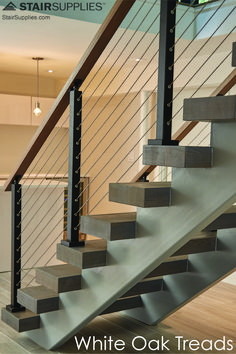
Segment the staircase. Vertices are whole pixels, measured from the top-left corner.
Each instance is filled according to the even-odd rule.
[[[27,331],[27,335],[43,347],[50,349],[60,345],[77,332],[97,315],[125,310],[128,315],[149,324],[155,324],[233,271],[236,266],[236,208],[231,206],[236,200],[235,162],[236,156],[235,141],[236,137],[235,112],[236,96],[226,97],[218,97],[185,101],[184,120],[198,119],[204,120],[212,119],[211,148],[190,148],[172,146],[144,146],[144,164],[175,166],[171,183],[146,183],[146,182],[110,184],[110,201],[137,206],[137,213],[128,213],[86,216],[82,217],[81,231],[96,236],[97,240],[86,241],[85,247],[66,247],[58,243],[56,256],[66,264],[36,269],[36,281],[41,285],[18,290],[18,302],[27,308],[26,312],[12,313],[2,309],[2,319],[18,331]],[[204,112],[198,102],[206,102]],[[224,106],[224,113],[219,109],[214,108]]]
[[[138,211],[130,213],[82,216],[81,220],[80,231],[98,238],[85,242],[85,246],[67,247],[61,243],[57,245],[57,258],[62,264],[35,269],[37,286],[18,289],[16,302],[27,309],[16,313],[2,308],[2,320],[19,332],[25,332],[28,337],[46,349],[53,349],[64,343],[98,315],[122,311],[134,318],[149,324],[156,324],[236,269],[236,207],[232,205],[236,202],[236,122],[236,96],[218,97],[189,99],[184,101],[184,120],[194,122],[198,121],[211,122],[211,147],[145,145],[143,149],[143,165],[173,167],[172,182],[162,182],[110,183],[109,200],[119,204],[135,206]],[[135,1],[118,0],[86,54],[68,81],[42,125],[30,144],[25,155],[6,183],[5,190],[9,190],[12,181],[17,181],[19,176],[23,176],[68,105],[69,100],[68,93],[75,85],[75,79],[82,81],[86,78],[102,52]],[[235,44],[232,62],[235,66]],[[73,168],[73,173],[79,171]]]

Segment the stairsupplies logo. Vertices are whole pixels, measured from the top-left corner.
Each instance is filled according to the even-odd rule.
[[[63,11],[61,12],[70,11],[91,12],[102,11],[104,3],[100,2],[22,2],[16,5],[15,3],[11,2],[9,2],[3,9],[3,11],[14,11],[18,9],[22,11],[37,11],[52,12]]]
[[[16,9],[16,5],[14,3],[10,2],[4,9],[3,7],[3,11],[15,11]]]

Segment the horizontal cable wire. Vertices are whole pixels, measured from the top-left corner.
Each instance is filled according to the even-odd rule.
[[[148,130],[139,140],[135,145],[128,153],[123,160],[120,161],[118,165],[106,179],[103,183],[107,182],[106,181],[114,171],[117,167],[118,168],[123,161],[128,155],[143,138],[147,133],[156,123],[154,123]],[[117,182],[123,178],[123,177],[129,170],[138,160],[142,155],[142,153],[136,160],[129,168],[119,179]],[[84,204],[81,208],[80,210],[84,207],[92,196],[98,191],[101,186],[102,185],[100,185],[89,199]],[[97,206],[100,202],[103,198],[104,199],[108,192],[103,196],[103,197],[93,208],[89,213],[90,214]],[[155,107],[155,105],[149,113],[148,113],[146,117],[150,114],[150,113]],[[48,263],[53,258],[55,254],[49,259]],[[136,129],[140,126],[139,125],[146,119],[143,119]],[[46,250],[44,254],[41,256],[45,256],[43,255],[49,250]],[[24,265],[23,268],[25,265],[29,259],[28,259]],[[57,236],[57,238],[62,234],[60,233],[61,234]],[[58,222],[61,222],[62,218],[61,220]],[[65,231],[65,227],[64,230],[62,231]],[[94,179],[91,181],[92,182]],[[63,202],[63,204],[62,207],[64,204]],[[37,262],[34,264],[35,265]],[[77,226],[79,226],[78,224]],[[128,123],[127,124],[128,126]],[[63,217],[64,219],[64,216]]]
[[[206,133],[208,134],[199,142],[198,147],[201,143],[202,144],[203,141],[207,139],[210,135],[210,133]]]
[[[51,193],[47,196],[46,200],[44,200],[33,216],[32,218],[31,216],[31,218],[27,224],[21,232],[17,239],[19,240],[19,239],[22,235],[22,233],[26,230],[33,218],[34,217],[36,216],[39,211],[44,205],[47,200],[49,200],[50,197],[55,190],[63,179],[65,177],[61,177],[61,178],[56,185],[52,188]],[[33,233],[32,231],[31,233],[23,243],[22,246],[24,245],[31,236]],[[42,195],[46,189],[46,187],[43,192],[42,192],[40,196],[42,196]],[[64,176],[67,175],[68,172],[66,172]],[[41,221],[44,219],[42,218],[40,221]],[[17,224],[20,225],[20,224],[21,223]],[[35,229],[34,230],[35,232]]]
[[[133,147],[118,164],[112,171],[99,186],[95,191],[82,206],[76,213],[78,215],[80,211],[88,202],[98,190],[107,180],[120,165],[125,159],[133,149],[133,148],[137,146],[140,141],[142,140],[145,135],[146,134],[144,134]],[[149,111],[138,125],[133,131],[130,135],[125,141],[122,145],[113,155],[110,159],[109,161],[111,161],[111,160],[115,155],[126,143],[138,128],[145,120],[154,109],[155,108],[157,104],[155,104]],[[155,121],[153,124],[148,130],[149,131],[152,127],[154,125],[157,123]],[[79,198],[81,195],[81,194],[77,197]],[[105,167],[104,165],[103,169]],[[85,190],[87,188],[86,186]],[[101,171],[100,169],[100,171],[99,174]],[[107,163],[106,164],[107,166]]]
[[[95,122],[112,100],[120,89],[121,88],[138,65],[139,65],[140,61],[138,61],[126,77],[124,81],[120,84],[118,88],[109,100],[96,117],[83,134],[79,140],[80,141],[85,135]],[[141,39],[138,42],[132,51],[126,59],[122,66],[115,75],[108,85],[103,91],[101,95],[87,114],[83,120],[84,123],[85,121],[93,109],[102,97],[122,68],[132,54],[141,42],[147,33],[145,32]],[[148,51],[158,36],[159,32],[154,36],[154,37],[148,47],[141,56],[140,58],[141,60]],[[159,14],[149,27],[149,30],[153,24],[156,20],[160,14]],[[81,152],[86,148],[89,143],[88,143]],[[127,96],[127,92],[125,96],[123,99]]]
[[[170,31],[170,32],[174,32],[173,31],[181,21],[183,18],[187,13],[191,7],[193,7],[194,4],[196,0],[192,0],[191,4],[189,5],[183,14],[176,23]],[[179,4],[178,4],[174,10],[176,9]]]
[[[191,77],[187,82],[168,104],[169,105],[173,102],[188,84],[196,75],[208,61],[213,55],[217,50],[225,41],[234,30],[236,27],[235,25],[233,28],[227,35],[213,51],[210,55],[205,61],[197,70]],[[202,50],[212,37],[218,30],[222,25],[228,18],[232,14],[235,9],[235,8],[230,11],[230,12],[217,28],[204,44],[197,52],[188,63],[182,70],[180,74],[174,79],[172,83],[179,77],[181,73],[185,72],[184,71],[201,50]]]
[[[27,261],[28,261],[28,260],[27,259]],[[24,265],[25,267],[25,264]]]
[[[104,139],[111,130],[118,122],[120,119],[135,100],[138,96],[141,93],[138,91],[134,96],[126,107],[118,117],[112,126],[108,130],[103,138]],[[151,60],[146,66],[145,68],[132,85],[127,92],[128,94],[146,70],[155,56],[155,53]],[[120,106],[123,101],[123,98],[116,107],[111,113],[108,117],[104,123],[100,128],[101,129],[104,125],[111,117],[119,106]],[[145,86],[152,78],[156,73],[158,69],[158,67],[149,77],[145,82],[141,88],[141,91]],[[101,141],[95,146],[95,147],[90,154],[90,157],[98,147],[100,145]],[[125,126],[125,128],[132,119],[133,119],[134,115],[133,115]],[[142,105],[136,112],[135,114],[136,114],[147,100],[145,100]],[[84,164],[83,162],[80,167],[77,171],[77,172],[81,169]],[[92,167],[84,174],[87,175],[88,173],[94,165],[92,165]],[[95,164],[96,164],[102,155],[101,154],[97,160],[96,160]],[[97,131],[90,141],[97,135],[98,131]],[[156,86],[153,91],[150,92],[152,93],[156,90],[157,86]],[[83,149],[79,155],[76,157],[79,157],[84,149]],[[112,143],[116,140],[117,136],[116,137]],[[107,149],[103,152],[104,153]]]
[[[137,78],[134,84],[133,84],[128,92],[131,90],[134,85],[142,75],[145,71],[149,65],[150,63],[154,58],[156,54],[154,54],[152,58],[148,64],[147,64],[145,68],[139,76],[138,79]],[[146,84],[151,78],[154,75],[155,71],[145,83]],[[107,121],[111,116],[114,112],[114,110],[111,115],[110,115],[106,121],[107,123]],[[117,106],[115,110],[119,107]],[[119,106],[121,103],[120,101]],[[101,125],[100,130],[102,127]],[[154,41],[153,39],[152,43]],[[126,96],[128,94],[127,92]],[[134,100],[133,98],[132,102]],[[122,115],[124,113],[123,111]],[[105,124],[104,122],[103,126]],[[87,143],[86,147],[88,145]],[[128,108],[127,106],[126,109]],[[96,131],[96,133],[95,136],[97,133]],[[93,137],[94,139],[94,136]]]
[[[22,248],[31,237],[32,235],[33,237],[34,233],[40,225],[47,213],[47,211],[40,220],[36,227],[34,229],[22,244],[19,248],[19,249]],[[57,198],[54,202],[55,204],[64,194],[64,190]],[[25,251],[22,256],[23,257],[27,252],[33,244],[32,242],[30,245]],[[39,238],[37,237],[41,235],[40,234],[45,228],[44,226],[44,229],[39,231],[39,232],[36,238]],[[47,222],[46,226],[50,223],[51,219]],[[66,198],[63,203],[63,205],[67,200]],[[55,213],[53,217],[55,216],[59,209],[58,209],[56,213]],[[17,237],[20,238],[20,237],[21,236]],[[50,195],[52,194],[51,192]],[[22,232],[23,233],[24,229]],[[61,209],[61,206],[60,207]]]
[[[51,179],[46,181],[48,181],[48,183],[45,187],[41,195],[45,193],[46,187],[47,187],[53,182],[55,177],[56,179],[57,175],[61,169],[68,160],[68,157],[66,157],[63,162],[57,170],[53,177],[49,178]],[[22,208],[21,211],[21,212],[25,209],[28,204],[29,200],[31,200],[33,196],[34,196],[36,192],[40,187],[42,185],[42,181],[41,181],[34,190],[30,197]],[[59,155],[59,156],[52,166],[51,167],[49,171],[44,178],[43,181],[45,181],[49,173],[54,166],[58,161],[60,159],[61,155]],[[58,186],[58,185],[68,173],[68,170],[67,170],[57,183],[56,186]],[[26,216],[24,217],[23,217],[21,221],[18,225],[21,225],[24,220]],[[67,148],[68,146],[68,143],[63,150],[62,154]]]
[[[43,166],[42,166],[40,170],[31,182],[27,187],[23,194],[20,200],[18,201],[21,201],[26,194],[28,190],[29,190],[33,183],[37,178],[39,175],[39,174],[48,162],[52,156],[54,152],[55,152],[59,145],[61,143],[68,133],[68,129],[53,150],[49,157],[45,162]],[[44,177],[41,181],[37,188],[46,180],[52,168],[59,159],[61,155],[59,155],[57,159],[51,167],[51,168]],[[25,205],[21,210],[20,213],[24,209]],[[21,185],[21,190],[23,186],[24,185]],[[62,153],[66,150],[64,149]],[[67,146],[65,148],[69,145],[67,143]],[[28,199],[27,204],[29,201]]]
[[[124,101],[128,94],[132,89],[138,81],[152,61],[159,51],[159,48],[154,54],[151,59],[145,67],[144,69],[132,85],[129,89],[125,95],[119,103],[115,108],[109,115],[108,117],[103,123],[100,128],[101,129],[108,121],[121,104]],[[90,143],[98,133],[98,130],[91,138],[81,151],[79,155],[77,156],[79,157],[85,149]],[[98,117],[99,117],[101,113],[107,106],[107,104],[106,105],[98,115],[93,122],[95,122]],[[90,125],[90,126],[84,133],[81,137],[80,141],[85,134],[92,125]],[[146,84],[154,74],[154,72],[145,83]],[[139,93],[139,92],[135,95],[137,96]],[[113,98],[115,95],[115,94],[111,97]],[[154,71],[157,72],[157,69]],[[141,86],[144,87],[145,85]],[[131,100],[130,105],[132,102]],[[148,50],[150,48],[149,46]],[[110,101],[108,103],[110,103],[111,99]],[[154,40],[153,38],[153,40],[152,43]],[[131,74],[130,72],[129,74]],[[156,87],[155,88],[156,90]],[[117,91],[116,92],[117,94]],[[81,166],[82,168],[82,165]]]
[[[137,33],[138,30],[143,23],[149,13],[153,7],[154,6],[154,4],[146,15],[142,20],[142,21],[136,29],[134,33],[131,37],[128,42],[122,50],[117,58],[103,78],[101,82],[99,84],[94,90],[90,96],[90,97],[86,103],[85,103],[81,109],[81,112],[84,108],[88,103],[90,99],[97,90],[101,84],[107,76],[118,60],[123,53],[126,48],[127,48],[131,41]],[[115,45],[110,52],[108,56],[107,56],[99,69],[93,77],[86,86],[84,90],[83,89],[83,94],[85,93],[90,84],[94,79],[100,70],[101,68],[110,56],[121,40],[129,29],[128,27],[132,24],[133,21],[136,17],[144,5],[144,2],[134,17],[118,40]]]
[[[37,240],[41,233],[50,222],[54,219],[57,214],[61,209],[64,206],[65,200],[56,211],[51,218],[44,227],[43,230],[42,229],[38,235],[37,235],[35,240]],[[53,226],[55,227],[63,220],[66,215],[67,217],[67,212],[66,212],[61,219],[60,218],[56,225]],[[51,230],[45,237],[43,240],[46,240],[48,237],[54,230]],[[22,254],[21,256],[17,261],[17,263],[21,260],[24,255],[25,257],[26,251],[23,256]],[[23,268],[26,264],[30,258],[28,258],[28,259],[21,268],[21,271]],[[28,251],[33,244],[33,242],[27,250]],[[38,247],[36,251],[37,251],[39,247]],[[41,242],[40,246],[42,244]],[[33,255],[29,256],[32,257],[32,256]],[[63,192],[61,195],[62,196]]]
[[[81,208],[82,209],[88,202],[97,191],[100,187],[100,186],[104,184],[105,182],[110,176],[120,165],[123,162],[130,152],[131,151],[135,148],[144,137],[152,128],[154,125],[155,127],[156,122],[154,122],[151,126],[142,136],[136,143],[133,147],[125,156],[113,170],[109,176],[106,179],[96,190],[84,204]],[[52,229],[52,231],[48,233],[44,239],[42,241],[38,248],[34,251],[33,256],[38,249],[53,231]],[[136,159],[136,160],[125,172],[120,178],[118,181],[128,172],[131,167],[135,164],[142,154]],[[64,202],[61,207],[59,207],[55,214],[53,216],[45,226],[44,229],[48,224],[52,219],[53,219],[64,204]],[[153,110],[156,106],[156,105],[152,107],[152,108],[147,114],[143,120],[140,124],[142,123]],[[21,270],[23,269],[32,256],[33,255],[31,255],[24,264],[21,268]],[[54,227],[55,227],[63,220],[65,215],[67,215],[67,212],[58,222]],[[103,197],[96,205],[95,207],[97,206],[99,202],[103,199],[104,199],[107,194],[107,192]],[[37,239],[41,233],[41,232],[45,229],[41,230],[39,235],[35,238]],[[36,264],[41,257],[41,255],[39,259],[38,258],[34,265]],[[60,232],[60,234],[57,238],[62,234]],[[94,208],[90,211],[91,212]],[[25,277],[28,273],[24,276]],[[23,277],[22,281],[24,279]],[[21,258],[18,260],[19,261]]]
[[[44,237],[39,245],[35,250],[28,258],[22,267],[23,269],[24,267],[32,257],[38,250],[46,240],[48,237],[54,230],[53,230]],[[45,229],[56,216],[57,214],[61,209],[63,207],[64,203],[60,206],[51,218],[46,224],[44,227],[37,236],[36,239],[37,240],[38,238]],[[55,228],[64,218],[67,214],[66,212],[65,214],[58,222],[54,227]],[[22,256],[21,259],[31,247],[34,244],[31,244]]]
[[[36,162],[31,169],[31,170],[26,178],[24,178],[24,181],[21,185],[19,189],[20,190],[26,183],[28,179],[31,179],[30,176],[31,175],[33,171],[36,167],[41,159],[44,155],[45,153],[48,149],[51,144],[56,137],[57,135],[63,127],[69,118],[69,115],[68,115],[54,135],[51,139],[49,144],[45,147],[40,157]],[[36,179],[40,172],[38,172],[34,179]],[[53,150],[52,154],[50,156],[53,154],[54,150]]]
[[[184,53],[194,41],[197,37],[210,21],[215,15],[224,3],[227,0],[223,0],[221,4],[220,5],[211,16],[204,24],[201,28],[196,34],[190,42],[184,49],[181,53],[174,61],[171,67],[172,68]],[[173,84],[172,82],[170,85]],[[206,6],[205,4],[204,6]]]
[[[144,3],[143,3],[131,21],[127,26],[127,27],[113,47],[99,68],[87,84],[83,90],[83,96],[87,90],[88,89],[90,84],[93,82],[97,75],[99,73],[103,66],[111,55],[114,50],[116,49],[119,43],[129,29],[130,26],[134,20],[137,16],[144,5]],[[89,98],[86,102],[81,108],[78,114],[82,112],[82,111],[89,102],[92,97],[112,69],[119,58],[123,53],[125,48],[129,46],[128,45],[135,35],[142,24],[144,20],[144,18],[137,28],[134,33],[131,37],[126,45],[122,50],[118,57],[117,57],[115,61],[110,68],[101,81],[94,90],[89,96]],[[86,117],[83,119],[83,123],[85,121]],[[83,124],[81,122],[78,128]]]
[[[125,127],[129,126],[128,125],[132,120],[145,104],[149,99],[153,93],[154,92],[156,91],[157,85],[149,94],[145,100],[144,100],[140,106],[131,117],[129,120],[122,129],[122,131]],[[116,140],[119,137],[120,133],[119,131],[118,133],[114,138],[112,142],[105,150],[96,160],[94,164],[86,171],[85,175],[87,175],[89,171],[93,168],[100,159],[102,156],[110,147]],[[123,145],[119,147],[119,148],[107,162],[103,168],[107,166],[111,160],[115,155],[122,147]],[[86,190],[100,173],[101,173],[102,169],[97,173],[97,174],[90,182],[86,187]],[[135,132],[140,125],[146,118],[147,116],[144,117],[144,118],[135,129],[133,132],[129,137]],[[125,111],[124,111],[120,114],[123,115],[126,110],[125,108]],[[80,198],[81,194],[77,197],[77,199]],[[125,141],[125,143],[127,142],[129,138]],[[97,147],[99,144],[96,145],[96,146]],[[149,111],[148,115],[150,113]],[[119,115],[119,117],[118,120],[120,117]],[[115,124],[112,127],[113,129],[113,127]],[[90,155],[91,156],[92,152]]]
[[[144,2],[140,7],[135,15],[132,19],[123,33],[118,40],[113,48],[110,52],[108,56],[107,56],[105,60],[102,64],[99,69],[87,85],[84,90],[83,93],[84,94],[89,85],[94,79],[98,73],[99,71],[108,59],[111,54],[117,46],[118,44],[124,36],[127,31],[128,31],[128,27],[130,26],[141,10],[144,5]],[[69,115],[63,124],[64,125],[67,120],[69,117]],[[37,166],[35,164],[32,170]],[[45,150],[42,155],[44,154],[47,149],[46,149]],[[48,148],[50,146],[46,147]],[[88,103],[87,101],[86,104]],[[143,21],[142,22],[143,24]],[[57,133],[58,135],[58,132]]]
[[[46,253],[50,247],[54,245],[58,238],[62,236],[60,235],[67,229],[65,228],[64,228],[53,241],[47,250],[41,255],[40,256],[32,266],[28,270],[24,275],[21,280],[17,284],[18,287],[20,283],[20,282],[24,280],[29,273],[37,263]],[[17,273],[18,276],[19,272],[23,271],[24,270],[22,266],[21,268]],[[32,279],[28,285],[26,286],[28,287],[30,283],[31,283],[33,279]],[[56,252],[54,253],[52,259],[56,254]],[[58,223],[62,221],[62,219],[58,222]]]
[[[206,6],[207,3],[205,3],[202,7],[200,11],[197,12],[197,13],[189,24],[184,30],[175,42],[175,44],[170,48],[172,49],[176,46],[179,41],[188,30],[192,24],[196,21],[197,17],[199,16]],[[181,55],[182,57],[183,51],[180,56],[178,58],[171,66],[171,68],[173,67],[176,62],[179,58]],[[189,44],[188,46],[190,46],[193,41],[193,39]],[[185,51],[187,48],[184,49],[184,50]]]
[[[149,27],[142,37],[135,46],[131,52],[127,57],[120,68],[101,94],[94,104],[78,127],[79,129],[81,126],[86,120],[89,116],[91,112],[96,106],[107,90],[111,84],[115,79],[118,75],[124,66],[124,65],[130,58],[139,45],[145,37],[152,26],[160,15],[160,13],[159,13]],[[151,11],[154,5],[153,3],[153,5],[141,22],[136,30],[118,56],[115,61],[110,68],[101,81],[94,90],[92,94],[91,94],[89,98],[83,106],[80,111],[81,112],[88,103],[94,94],[111,71],[115,64],[118,60],[120,57],[124,55],[124,51],[128,46],[131,42],[131,41],[135,36],[137,34],[138,30],[143,23],[147,16]],[[129,77],[126,77],[126,80],[118,87],[117,91],[113,94],[111,98],[107,104],[100,113],[93,121],[86,130],[81,137],[80,140],[83,138],[86,133],[91,127],[110,102],[111,101],[127,79]],[[133,72],[132,71],[136,68],[139,63],[138,61],[129,75]],[[139,58],[142,59],[143,57],[146,52]],[[158,32],[155,37],[155,38],[158,36]]]
[[[233,53],[229,52],[222,60],[212,72],[208,76],[201,84],[194,92],[192,96],[193,97],[200,89],[209,79],[221,66],[231,55]]]
[[[26,226],[24,228],[19,236],[20,237],[24,230],[25,231],[27,227],[27,226],[32,220],[33,218],[41,208],[44,204],[50,197],[52,193],[58,186],[61,182],[65,182],[63,181],[64,179],[68,175],[68,171],[66,171],[63,176],[59,179],[52,189],[50,194],[49,195],[46,199],[37,210],[34,215],[30,220]],[[68,159],[68,156],[64,161],[62,165],[59,168],[57,172],[59,171],[64,164]],[[23,222],[26,216],[25,216],[17,226],[19,227]],[[44,188],[44,189],[40,196],[42,196],[46,190],[46,188]],[[56,173],[54,177],[57,176],[57,173]],[[52,182],[52,181],[53,180],[49,181]],[[48,186],[49,185],[45,186],[48,187]]]
[[[208,129],[208,126],[212,123],[208,123],[206,124],[205,124],[203,128],[198,132],[196,136],[194,136],[194,137],[188,144],[189,147],[191,143],[192,144],[201,134],[207,127]]]
[[[22,277],[23,280],[35,266],[40,259],[39,258],[35,264],[34,262],[34,265],[28,270],[27,274]],[[45,264],[44,266],[47,266],[50,262],[56,255],[56,252],[54,252],[54,253]],[[31,280],[30,280],[26,286],[27,287],[36,279],[36,275],[35,274]],[[54,240],[50,246],[50,247],[54,245],[57,241],[61,235],[58,235]],[[40,258],[42,258],[47,252],[48,250],[47,248],[47,251],[44,252]],[[64,232],[66,228],[63,228],[65,229],[61,232]],[[17,287],[19,284],[18,282]]]
[[[229,52],[222,60],[217,66],[217,67],[213,69],[213,70],[208,76],[202,83],[194,92],[189,98],[193,98],[194,96],[200,89],[210,78],[221,66],[228,58],[231,54],[231,52]],[[168,125],[172,120],[176,119],[175,118],[180,112],[183,108],[183,104],[181,107],[173,116],[167,123]],[[186,86],[185,84],[184,89]]]
[[[157,123],[155,121],[150,128],[147,131],[138,141],[133,147],[119,163],[117,166],[107,178],[109,178],[111,174],[115,171],[128,155],[138,144],[152,127]],[[64,204],[64,201],[62,205],[62,206],[60,206],[42,230],[40,232],[37,236],[36,239],[38,239],[38,238],[42,232],[48,225],[51,221],[56,215],[61,208]],[[80,210],[85,206],[88,202],[101,186],[102,185],[104,184],[107,179],[96,189],[96,190],[90,197],[83,205]],[[140,123],[139,125],[141,125],[143,122],[153,110],[156,106],[155,104]],[[53,230],[52,231],[48,233],[39,246],[39,248],[48,237],[52,232]],[[27,259],[27,260],[22,267],[22,269],[23,269],[32,256],[32,255]],[[63,218],[59,220],[59,222],[54,226],[57,226],[63,219],[66,214],[67,216],[67,212],[63,217]],[[31,246],[24,252],[25,253],[21,256],[23,257],[30,248]],[[134,165],[132,164],[129,168],[125,173],[127,173],[129,169]],[[35,252],[33,254],[34,255],[37,250],[35,250]],[[135,163],[139,158],[134,162]],[[134,130],[135,131],[138,127]],[[128,137],[127,141],[129,139]],[[130,135],[131,136],[133,133]]]
[[[120,37],[118,41],[117,41],[115,45],[112,49],[109,54],[106,58],[105,60],[100,67],[96,72],[92,79],[91,79],[85,88],[83,92],[83,95],[86,91],[86,90],[90,84],[95,78],[102,67],[108,59],[114,50],[117,46],[118,44],[124,36],[127,31],[128,31],[129,27],[137,16],[141,10],[144,5],[144,2],[140,7],[135,15],[132,19],[123,33]],[[47,147],[41,156],[42,157],[45,152],[49,146],[47,146]],[[69,116],[68,116],[62,126],[64,125],[67,120],[68,120]],[[36,166],[35,164],[33,168],[31,171],[31,173]],[[85,105],[88,103],[87,101]],[[57,131],[56,136],[58,133]],[[139,25],[138,29],[140,27]],[[142,20],[142,22],[141,25],[143,22]]]
[[[120,165],[127,157],[129,154],[139,143],[145,136],[156,124],[156,122],[154,122],[150,127],[142,136],[138,141],[133,147],[125,156],[119,163],[112,171],[103,183],[107,180]],[[118,183],[133,166],[139,159],[143,154],[141,153],[139,156],[133,163],[122,175],[115,183]],[[109,191],[103,195],[103,196],[95,205],[90,211],[88,214],[89,215],[97,206],[109,193]],[[93,194],[94,195],[98,190],[102,184],[101,184],[96,190]],[[86,204],[85,202],[84,205],[80,208],[79,212]],[[149,113],[156,107],[156,104],[151,110]],[[78,228],[80,224],[78,224],[77,227]],[[90,199],[92,196],[89,198]]]
[[[141,153],[138,157],[129,167],[123,174],[116,182],[117,183],[121,180],[130,169],[136,164],[138,160],[142,157],[143,153]],[[135,145],[133,148],[139,143],[150,130],[155,126],[156,122],[155,121],[152,125],[140,139]],[[89,211],[88,216],[100,202],[105,198],[108,193],[108,192],[103,195],[103,196],[90,212]],[[44,255],[40,256],[34,264],[33,267],[35,266],[40,259],[42,257],[46,254],[48,250],[47,250],[42,254]],[[49,259],[46,264],[46,265],[53,259],[56,254],[56,252],[54,252],[54,253]],[[54,240],[52,244],[54,244],[61,235],[61,232]],[[35,276],[29,283],[27,286],[29,286],[31,283],[35,278]],[[22,281],[24,279],[27,274],[29,273],[32,268],[28,271],[29,272],[23,277]],[[65,227],[62,232],[66,230]],[[61,218],[61,220],[59,222],[63,220]],[[80,224],[76,225],[79,226],[79,225]]]

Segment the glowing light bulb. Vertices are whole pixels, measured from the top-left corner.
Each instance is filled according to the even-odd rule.
[[[40,103],[38,102],[36,102],[34,111],[33,112],[36,117],[40,116],[42,112],[40,108]]]

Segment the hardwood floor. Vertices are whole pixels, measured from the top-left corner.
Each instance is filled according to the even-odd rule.
[[[79,343],[82,336],[86,341],[90,336],[94,336],[104,342],[104,336],[108,338],[110,335],[113,341],[122,340],[126,343],[124,350],[118,352],[113,345],[110,351],[107,341],[107,350],[101,350],[97,342],[94,349],[90,345],[87,351],[83,345],[78,351],[75,340],[73,337],[65,344],[54,351],[47,351],[43,349],[29,339],[23,334],[17,333],[2,322],[0,322],[0,354],[6,354],[10,353],[12,354],[35,353],[35,354],[52,353],[64,354],[69,353],[92,353],[96,354],[103,353],[191,353],[236,353],[236,286],[221,282],[194,300],[165,320],[157,326],[148,326],[119,313],[100,316],[95,319],[76,335]],[[9,301],[10,277],[10,273],[0,273],[0,306],[4,307]],[[137,350],[144,346],[144,339],[140,338],[135,340],[136,349],[132,345],[132,340],[138,336],[144,337],[147,342],[160,339],[162,335],[165,341],[170,340],[166,345],[170,350],[164,349],[157,349],[157,342],[151,342],[152,350],[147,347],[142,350]],[[182,346],[182,339],[179,348],[176,336],[182,336],[187,340],[198,339],[200,345],[198,351],[196,341],[195,347],[189,348],[187,342],[185,351]],[[222,339],[224,335],[226,340],[232,340],[232,345],[233,349],[226,343],[225,350],[221,350],[223,343],[218,341]],[[205,350],[201,348],[201,342],[206,339],[209,340],[203,344]],[[213,349],[208,351],[210,344],[211,340],[213,344]],[[214,349],[214,343],[218,340],[217,349]],[[25,279],[25,285],[29,279],[30,274]]]

